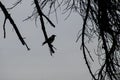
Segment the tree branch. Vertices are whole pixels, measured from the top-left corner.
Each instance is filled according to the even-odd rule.
[[[47,33],[45,28],[44,19],[43,21],[43,16],[48,20],[45,16],[45,14],[44,16],[41,10],[39,5],[38,0],[34,0],[35,6],[36,4],[37,11],[40,17],[41,26],[45,39],[46,42],[48,39]],[[53,50],[53,46],[49,41],[48,44],[50,51],[50,53],[51,57],[54,52],[55,54],[54,48]],[[52,24],[52,23],[51,22],[51,24]],[[53,26],[54,26],[54,25],[53,24]]]
[[[0,0],[0,7],[2,10],[5,16],[5,20],[3,25],[4,33],[4,38],[6,34],[5,31],[5,27],[6,19],[8,19],[15,30],[16,33],[18,37],[22,44],[26,46],[29,51],[31,49],[29,48],[28,47],[26,43],[22,37],[14,21],[10,15],[5,7]]]

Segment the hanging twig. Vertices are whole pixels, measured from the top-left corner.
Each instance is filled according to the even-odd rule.
[[[6,35],[5,26],[6,20],[8,19],[15,30],[16,33],[18,37],[22,44],[26,46],[29,51],[31,49],[29,48],[24,40],[21,35],[14,21],[11,16],[8,12],[4,5],[3,5],[1,1],[0,2],[0,7],[2,10],[5,16],[5,18],[3,26],[4,34],[4,39]]]
[[[85,42],[84,44],[85,39],[84,41],[85,35],[86,24],[88,17],[90,5],[90,0],[88,0],[87,9],[86,10],[86,14],[83,25],[82,32],[82,45],[83,53],[85,61],[90,73],[94,79],[95,80],[97,79],[95,77],[91,70],[90,66],[87,59],[86,51]]]
[[[41,26],[45,39],[46,42],[48,39],[47,33],[45,28],[44,19],[43,21],[43,16],[49,21],[45,16],[45,14],[44,16],[41,10],[39,5],[38,0],[34,0],[35,6],[36,4],[37,11],[40,17]],[[54,52],[55,54],[54,48],[53,50],[53,46],[49,41],[48,44],[50,51],[51,57]],[[52,24],[54,26],[51,22],[49,23]]]

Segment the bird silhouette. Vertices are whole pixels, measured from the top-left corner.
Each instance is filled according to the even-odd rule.
[[[53,35],[50,37],[44,42],[41,44],[43,45],[47,43],[52,43],[54,40],[56,36],[57,35]]]

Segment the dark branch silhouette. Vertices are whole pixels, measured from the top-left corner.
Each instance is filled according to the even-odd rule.
[[[79,0],[80,6],[81,7],[77,9],[81,11],[78,11],[83,18],[84,24],[83,22],[82,34],[77,38],[79,39],[81,35],[82,37],[82,45],[84,57],[89,70],[94,80],[119,80],[120,78],[120,59],[119,61],[120,55],[119,56],[120,50],[120,17],[119,10],[120,12],[119,6],[120,8],[120,2],[116,0],[91,0],[85,1],[81,0],[80,2]],[[90,29],[91,29],[89,25],[91,24],[89,24],[90,20],[93,28],[92,29],[92,30],[94,34],[98,37],[98,42],[100,42],[102,43],[97,45],[102,47],[98,47],[99,50],[100,48],[100,52],[96,52],[99,58],[97,59],[102,60],[102,64],[100,69],[93,76],[93,72],[92,72],[88,63],[88,59],[86,54],[86,51],[88,51],[88,47],[87,49],[84,38],[87,37],[90,39],[92,39],[92,36],[89,36],[85,34],[90,34],[92,33]],[[104,59],[103,56],[103,55],[100,54],[104,54]],[[88,53],[90,52],[87,52]]]
[[[35,7],[33,12],[31,16],[24,20],[27,20],[33,17],[35,17],[35,22],[39,16],[41,24],[41,25],[43,33],[45,38],[45,42],[43,42],[43,45],[47,43],[49,47],[51,55],[55,52],[53,48],[52,41],[53,43],[55,36],[54,38],[48,37],[45,26],[44,19],[45,18],[53,28],[54,27],[56,26],[52,23],[52,21],[41,11],[44,10],[44,7],[48,6],[49,10],[48,11],[48,15],[49,15],[54,12],[57,16],[57,9],[63,4],[64,7],[65,5],[64,13],[69,12],[68,16],[65,18],[67,19],[73,11],[77,12],[83,19],[83,24],[81,32],[78,37],[76,41],[78,41],[80,38],[82,41],[81,46],[82,48],[85,61],[91,75],[94,80],[119,80],[120,78],[120,1],[118,0],[63,0],[60,2],[57,0],[34,0],[33,4],[35,4]],[[88,47],[86,45],[90,43],[85,43],[86,40],[91,41],[93,40],[95,36],[98,40],[98,43],[97,52],[95,52],[98,57],[98,61],[101,63],[102,61],[102,64],[100,64],[100,69],[99,69],[94,73],[91,68],[89,62],[90,62],[89,58],[93,61],[94,61],[93,57],[92,57]],[[4,36],[5,39],[6,35],[5,25],[7,18],[13,26],[19,38],[23,45],[26,45],[27,48],[30,49],[27,46],[24,40],[19,32],[16,25],[10,15],[7,10],[1,2],[0,3],[0,7],[2,10],[5,16],[5,19],[3,24]],[[21,2],[23,0],[19,0],[19,1],[15,3],[16,4],[9,9],[11,9],[13,8]]]
[[[84,33],[85,35],[86,24],[87,20],[89,15],[88,16],[89,12],[90,8],[89,10],[90,4],[90,0],[88,0],[87,9],[86,10],[86,14],[84,20],[82,31],[82,45],[84,57],[85,61],[90,73],[95,80],[97,80],[92,72],[89,64],[87,60],[86,51],[86,47],[85,42],[84,38],[85,40],[85,36]]]
[[[73,11],[75,11],[81,15],[83,19],[83,24],[82,31],[79,35],[77,39],[77,42],[80,38],[82,39],[82,43],[81,46],[83,51],[84,57],[85,60],[90,73],[92,76],[94,80],[119,80],[120,78],[120,54],[119,56],[120,50],[120,1],[118,0],[66,0],[64,1],[63,1],[66,8],[64,9],[64,13],[68,12],[69,10],[69,15],[65,18],[68,18],[72,12]],[[87,58],[87,54],[91,59],[93,62],[93,59],[90,53],[89,49],[86,45],[85,41],[88,37],[89,42],[90,41],[95,38],[94,37],[98,38],[98,51],[97,53],[98,57],[99,62],[100,61],[102,60],[101,68],[95,73],[92,71],[88,61],[89,61],[88,56]],[[51,2],[55,1],[57,0],[51,0]]]
[[[47,40],[49,40],[48,35],[47,37],[47,32],[46,31],[44,22],[43,17],[45,17],[53,27],[55,27],[53,23],[44,15],[43,14],[39,5],[38,0],[34,0],[35,5],[36,5],[38,15],[39,13],[41,25],[42,29],[45,39],[45,41],[48,41],[48,42],[47,42],[49,47],[51,56],[52,56],[53,53],[55,53],[54,48],[53,50],[54,47],[51,43],[50,41]]]
[[[4,34],[4,39],[6,37],[5,24],[7,19],[8,19],[15,30],[16,33],[18,37],[22,44],[26,46],[28,50],[30,50],[27,45],[23,38],[22,37],[14,21],[10,15],[5,7],[0,0],[0,7],[2,10],[5,16],[5,18],[3,26]]]

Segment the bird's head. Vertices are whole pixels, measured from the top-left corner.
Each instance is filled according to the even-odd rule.
[[[51,35],[54,37],[56,37],[56,35]]]

